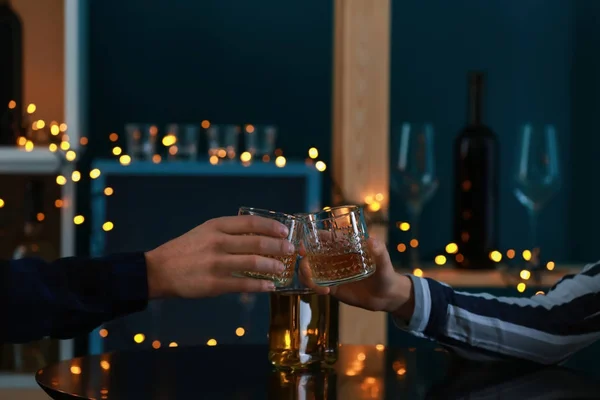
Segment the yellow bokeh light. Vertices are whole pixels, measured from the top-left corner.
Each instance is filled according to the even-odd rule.
[[[168,147],[173,145],[177,142],[177,138],[176,136],[172,134],[167,134],[169,135],[164,136],[162,140],[162,142],[163,146]]]
[[[207,341],[207,345],[210,346],[215,346],[217,345],[217,341],[214,339],[210,339]]]
[[[117,156],[121,155],[122,151],[121,147],[117,146],[115,146],[112,150],[113,155]]]
[[[99,334],[101,337],[106,338],[108,335],[108,330],[106,329],[100,329]]]
[[[58,125],[52,125],[50,131],[53,136],[55,136],[59,134],[60,133],[60,129]]]
[[[58,175],[56,178],[56,183],[59,185],[65,185],[67,183],[67,179],[63,176],[62,175]]]
[[[43,120],[38,120],[36,123],[37,130],[38,129],[43,129],[45,126],[45,121]]]
[[[378,344],[374,347],[376,347],[376,350],[381,351],[385,350],[385,346],[382,344]]]
[[[18,138],[17,143],[19,146],[23,146],[27,143],[27,139],[25,137],[21,136],[19,137]]]
[[[174,145],[170,147],[169,146],[168,153],[171,155],[176,155],[178,151],[178,147],[175,145]]]
[[[98,178],[101,174],[101,171],[99,169],[95,168],[91,170],[89,174],[90,176],[90,178],[94,179]]]
[[[406,374],[406,368],[402,367],[397,370],[397,375],[402,376]]]
[[[249,162],[252,158],[252,157],[251,153],[246,151],[246,152],[241,153],[240,158],[241,161],[244,162]],[[213,155],[211,158],[211,160],[213,156],[214,157]]]
[[[526,289],[526,284],[521,282],[517,286],[517,290],[521,293],[523,293]]]
[[[64,203],[62,199],[57,199],[54,204],[56,208],[62,208]]]
[[[543,291],[538,291],[534,294],[537,295],[545,295],[545,292]]]
[[[73,171],[72,174],[72,181],[77,182],[81,179],[81,175],[79,171]]]
[[[370,203],[368,207],[370,211],[375,212],[379,211],[381,208],[381,204],[379,202],[375,201],[375,202]]]
[[[27,106],[27,113],[32,114],[36,111],[36,107],[37,108],[35,104],[32,103]]]
[[[34,147],[34,145],[32,141],[28,140],[27,141],[25,145],[25,149],[28,153],[29,152],[33,151]]]
[[[512,259],[514,258],[516,254],[515,250],[511,249],[509,249],[506,254],[508,259]]]
[[[220,158],[225,158],[227,155],[227,151],[225,149],[221,148],[217,150],[217,156]]]
[[[322,161],[318,161],[315,163],[315,167],[318,171],[323,172],[325,171],[327,167],[325,163]]]
[[[133,338],[134,341],[139,344],[145,341],[145,335],[141,333],[137,333],[139,334],[135,334]]]
[[[8,108],[11,109],[17,108],[16,107],[16,102],[14,100],[10,100],[8,104]]]
[[[75,375],[80,375],[81,373],[82,372],[80,367],[78,366],[71,366],[70,368],[70,372]]]
[[[202,128],[207,129],[210,127],[210,122],[207,120],[203,120],[201,124]]]
[[[520,278],[524,280],[528,280],[531,276],[531,272],[528,270],[524,270],[520,271]]]
[[[111,142],[115,142],[117,141],[119,137],[118,134],[113,132],[109,135],[109,139]]]
[[[238,327],[235,332],[238,337],[241,337],[245,335],[245,329],[242,327]]]
[[[440,265],[444,265],[447,261],[446,257],[443,255],[437,255],[434,260],[435,264]]]
[[[39,222],[42,222],[45,218],[45,214],[40,212],[41,213],[37,213],[36,218]]]
[[[60,148],[64,151],[66,151],[70,149],[70,143],[67,141],[62,141],[60,144]]]
[[[255,130],[254,126],[250,124],[246,125],[245,129],[247,133],[253,133]]]
[[[107,232],[111,231],[114,227],[114,224],[112,222],[108,221],[102,225],[102,229]]]
[[[496,262],[500,262],[502,259],[502,255],[499,251],[495,250],[491,252],[490,251],[489,257],[492,261]]]
[[[101,362],[100,360],[100,365],[102,369],[107,370],[111,369],[110,368],[110,363],[108,361],[104,360],[102,360]]]
[[[450,243],[446,245],[445,250],[448,254],[454,254],[458,252],[458,247],[456,243]]]
[[[547,270],[551,271],[554,270],[555,266],[555,263],[553,261],[549,261],[546,266]]]
[[[111,196],[114,192],[113,188],[109,187],[106,187],[103,192],[107,196]]]
[[[152,162],[156,164],[160,163],[162,159],[160,155],[158,154],[154,154],[152,157]]]
[[[78,225],[82,224],[85,220],[85,219],[82,215],[78,215],[74,217],[74,222],[77,226]]]
[[[65,155],[66,159],[71,162],[75,160],[77,156],[75,151],[71,150],[69,150]]]
[[[410,230],[410,224],[407,222],[402,222],[399,224],[399,228],[401,231],[405,231],[405,232]]]
[[[211,157],[210,155],[209,161],[211,165],[217,165],[219,161],[219,159],[216,155],[212,155]]]
[[[56,152],[58,150],[58,146],[55,144],[53,143],[48,146],[50,147],[48,147],[51,152]]]
[[[161,346],[161,342],[157,340],[154,340],[152,343],[152,347],[155,349],[159,349]]]
[[[88,138],[86,137],[81,137],[80,139],[80,143],[83,147],[84,146],[88,144]]]
[[[401,252],[405,252],[407,248],[405,244],[403,243],[401,243],[397,245],[397,251],[403,253]]]
[[[377,193],[375,196],[375,200],[379,202],[382,202],[384,199],[384,195],[381,193]]]
[[[366,355],[365,354],[361,352],[362,353],[358,353],[357,358],[357,360],[362,361],[364,361],[366,359]]]
[[[5,202],[4,200],[0,198],[0,208],[3,208],[5,206]]]
[[[308,154],[311,159],[316,159],[318,157],[319,153],[317,148],[313,147],[308,150]]]
[[[176,342],[171,342],[168,347],[178,347],[178,343]]]
[[[416,239],[412,239],[410,242],[410,246],[413,248],[414,248],[418,247],[419,243],[420,242]]]
[[[67,131],[67,129],[68,127],[66,123],[61,123],[59,126],[60,131],[63,132]]]
[[[530,261],[532,256],[532,254],[530,250],[525,250],[522,252],[522,256],[525,261]]]
[[[286,158],[282,156],[278,156],[275,161],[276,166],[280,168],[281,168],[285,167],[286,163]]]
[[[121,155],[119,159],[120,164],[125,166],[130,164],[131,162],[131,157],[128,155]]]
[[[423,275],[423,271],[419,268],[415,268],[413,271],[413,275],[417,277],[422,277]]]

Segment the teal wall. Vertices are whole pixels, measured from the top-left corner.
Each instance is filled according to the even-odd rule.
[[[600,89],[599,28],[600,1],[523,0],[519,1],[493,0],[393,0],[391,63],[391,132],[403,121],[432,121],[435,126],[440,189],[424,211],[421,238],[422,255],[430,260],[450,241],[452,157],[451,148],[453,139],[466,121],[466,72],[479,67],[488,71],[488,94],[485,118],[498,135],[501,148],[501,249],[527,247],[528,229],[525,210],[512,195],[510,173],[513,167],[518,125],[526,121],[556,123],[560,138],[564,184],[560,193],[541,214],[540,239],[547,256],[559,261],[587,261],[596,259],[594,227],[600,224],[600,212],[595,205],[595,169],[593,161],[600,147],[596,118]],[[90,11],[90,134],[94,144],[85,158],[109,153],[108,132],[120,131],[126,122],[150,121],[160,124],[176,121],[197,121],[207,118],[216,122],[274,122],[282,129],[279,143],[288,157],[305,157],[307,147],[317,146],[327,163],[331,157],[331,115],[333,2],[320,0],[295,1],[195,0],[93,0]],[[392,196],[391,223],[405,218],[399,199]],[[409,237],[392,228],[392,247]],[[329,181],[325,178],[323,191],[327,197]]]
[[[539,230],[540,244],[547,257],[560,261],[593,261],[600,257],[596,244],[598,237],[593,228],[600,223],[600,214],[597,210],[595,184],[598,179],[598,168],[592,160],[597,157],[600,141],[595,117],[598,113],[600,28],[597,23],[600,10],[600,3],[592,0],[561,1],[557,0],[533,0],[515,1],[493,0],[429,0],[425,1],[395,0],[393,4],[392,37],[391,130],[396,129],[402,121],[430,121],[435,125],[437,136],[436,149],[440,187],[437,194],[424,210],[421,229],[421,252],[430,261],[451,239],[452,175],[452,142],[466,120],[466,74],[469,69],[486,69],[488,74],[485,119],[498,135],[501,154],[500,204],[501,208],[500,249],[525,248],[528,244],[528,221],[524,207],[519,204],[512,193],[511,175],[515,161],[518,126],[526,121],[556,124],[559,133],[561,162],[564,179],[562,190],[542,212]],[[398,199],[394,198],[391,212],[393,222],[406,218]],[[392,228],[392,243],[406,242],[409,236]]]

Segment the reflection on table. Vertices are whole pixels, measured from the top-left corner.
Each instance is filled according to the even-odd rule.
[[[267,363],[267,346],[230,346],[178,348],[105,354],[80,358],[52,365],[38,372],[36,378],[41,387],[54,399],[86,398],[103,399],[289,399],[293,400],[312,399],[343,400],[400,398],[415,399],[494,398],[529,399],[533,397],[554,398],[595,398],[600,391],[600,386],[584,376],[566,369],[540,369],[536,366],[521,363],[477,364],[462,361],[443,350],[393,349],[382,346],[353,346],[345,345],[340,348],[340,358],[335,368],[296,372],[276,371]]]

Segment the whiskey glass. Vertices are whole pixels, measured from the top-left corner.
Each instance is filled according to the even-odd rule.
[[[293,268],[292,281],[288,287],[278,288],[270,295],[270,306],[268,339],[269,343],[268,359],[277,370],[300,371],[322,366],[333,365],[338,360],[339,339],[339,302],[333,296],[318,294],[304,285],[299,275],[299,256]]]
[[[314,283],[320,286],[333,286],[345,283],[361,280],[373,274],[376,268],[368,247],[367,241],[369,237],[362,207],[352,205],[324,209],[318,213],[297,215],[303,222],[304,232],[303,243]]]
[[[300,225],[297,217],[288,214],[267,210],[249,207],[240,207],[237,215],[253,215],[265,218],[273,219],[287,226],[289,230],[287,240],[291,242],[297,249],[299,244],[299,231]],[[280,257],[266,256],[277,259],[283,263],[285,267],[284,271],[278,274],[272,273],[243,272],[235,276],[247,277],[272,281],[276,287],[282,287],[289,286],[292,281],[297,258],[297,253]]]

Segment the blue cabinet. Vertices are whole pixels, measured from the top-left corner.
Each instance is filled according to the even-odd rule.
[[[148,162],[135,162],[125,167],[114,161],[96,161],[92,168],[100,169],[100,176],[92,183],[92,221],[91,252],[93,256],[123,252],[148,250],[182,234],[209,219],[227,215],[235,215],[239,206],[243,205],[294,213],[320,209],[321,174],[311,166],[290,162],[281,169],[272,164],[258,163],[246,167],[237,163],[225,164],[213,166],[207,163],[174,163],[155,164]],[[145,347],[167,346],[173,342],[180,346],[203,344],[212,339],[218,343],[266,343],[268,323],[268,295],[241,294],[201,300],[163,300],[151,302],[147,310],[111,322],[93,332],[90,338],[90,353]],[[102,226],[107,222],[112,222],[113,228],[106,232]]]

